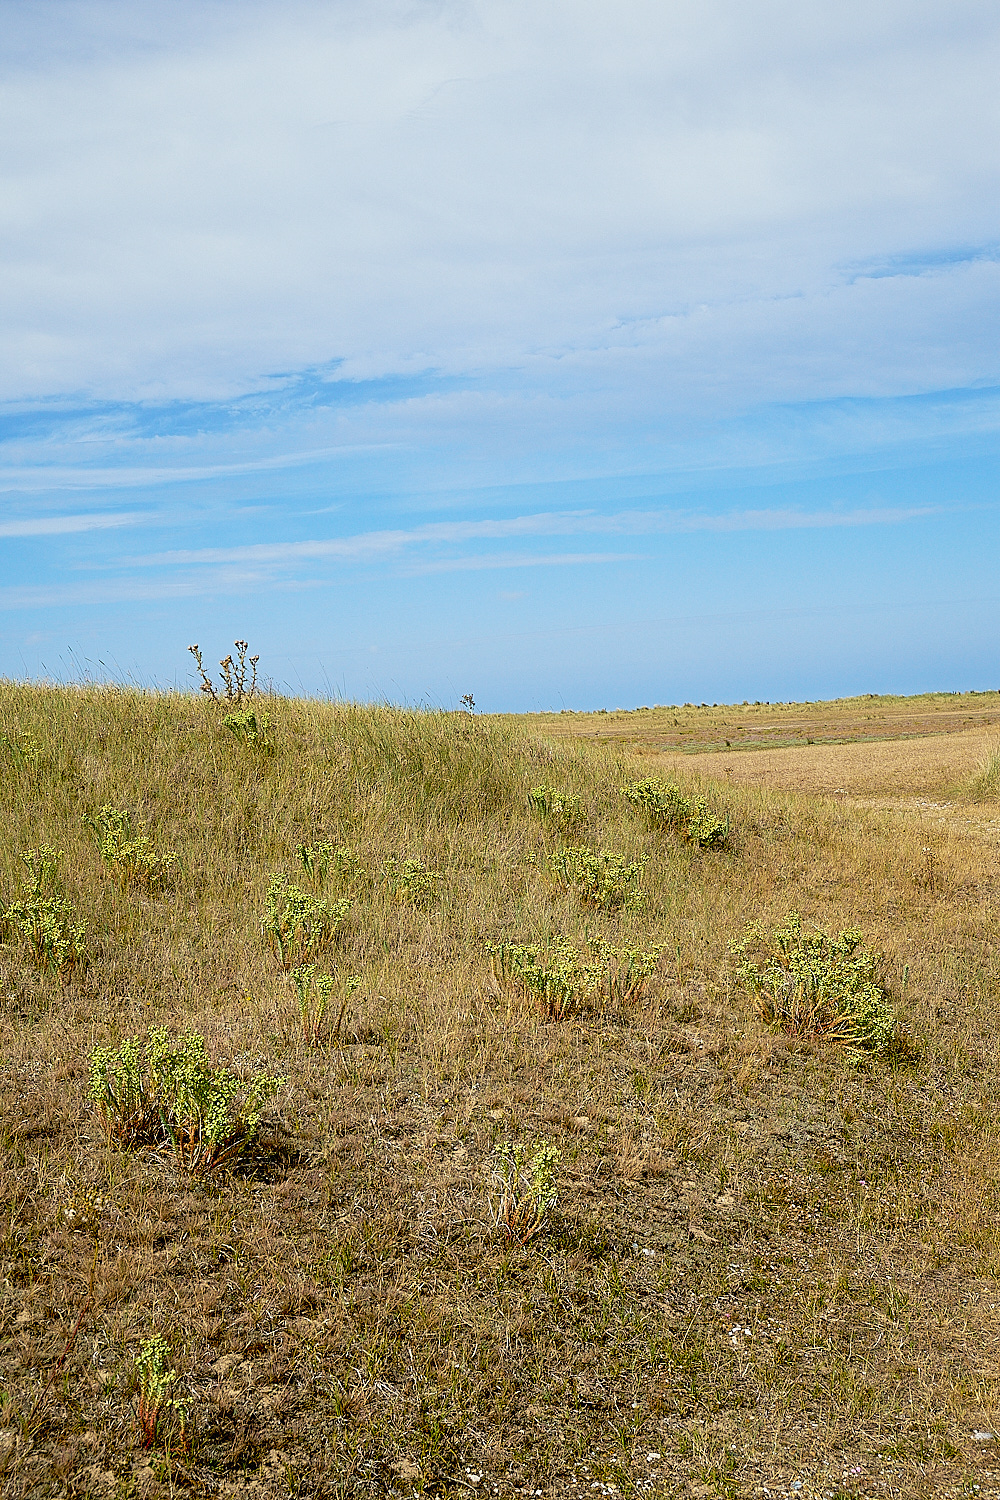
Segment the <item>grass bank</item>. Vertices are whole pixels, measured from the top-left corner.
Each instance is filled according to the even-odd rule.
[[[57,975],[8,921],[1,950],[3,1186],[0,1458],[6,1495],[456,1495],[461,1494],[830,1495],[991,1493],[997,1373],[997,1027],[1000,987],[995,941],[996,848],[949,825],[933,835],[892,810],[681,777],[731,828],[725,847],[704,849],[650,823],[619,791],[649,766],[615,743],[558,740],[516,721],[276,699],[256,700],[256,727],[227,728],[220,706],[184,696],[0,685],[0,895],[8,907],[32,884],[24,851],[56,850],[54,889],[83,930],[81,963]],[[122,1150],[88,1097],[90,1052],[156,1028],[199,1031],[216,1066],[283,1079],[247,1155],[228,1170],[191,1177],[154,1145]],[[792,910],[829,931],[856,925],[885,957],[883,977],[899,1021],[898,1045],[878,1057],[768,1027],[734,976],[729,947],[751,919],[776,925]],[[643,989],[593,988],[556,1021],[529,987],[505,981],[496,948],[533,945],[543,959],[563,942],[584,958],[612,948],[659,955]],[[329,1008],[310,1031],[295,984],[262,932],[276,876],[318,901],[351,903],[338,931],[305,958],[332,983]],[[497,1148],[555,1146],[558,1199],[526,1245],[504,1231]],[[641,901],[587,902],[556,870],[565,844],[634,867]],[[141,1350],[162,1337],[183,1416],[143,1448]],[[107,807],[124,814],[141,854],[176,857],[155,881],[103,852],[95,827]],[[564,795],[564,813],[542,818],[528,794],[542,783]],[[305,868],[298,847],[328,849],[326,883]]]

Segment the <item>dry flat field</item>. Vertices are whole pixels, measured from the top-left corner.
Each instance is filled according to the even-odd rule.
[[[4,1496],[720,1496],[1000,1495],[998,1016],[996,695],[496,719],[266,698],[227,727],[224,706],[186,696],[0,685],[2,1132],[0,1480]],[[834,935],[855,925],[878,953],[896,1030],[880,1048],[852,1048],[834,1034],[771,1022],[730,947],[755,918],[769,931],[792,913]],[[196,1130],[174,1094],[120,1101],[129,1126],[90,1096],[92,1051],[147,1039],[160,1027],[162,1057],[192,1028],[226,1079],[280,1078],[239,1139],[240,1091]],[[653,824],[620,788],[648,776],[674,782],[729,825],[721,848]],[[504,1148],[551,1146],[556,1200],[504,1197]],[[566,983],[532,989],[517,955],[530,943]],[[625,972],[623,951],[656,955],[652,973]]]

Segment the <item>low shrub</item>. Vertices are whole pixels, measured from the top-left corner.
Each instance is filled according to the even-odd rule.
[[[600,982],[595,970],[581,962],[580,956],[571,943],[561,939],[547,945],[502,943],[485,945],[495,978],[501,987],[515,987],[536,998],[548,1020],[562,1020],[577,1015],[595,995]]]
[[[173,1158],[177,1166],[193,1175],[204,1176],[230,1164],[250,1151],[257,1137],[263,1107],[285,1080],[258,1072],[246,1080],[225,1068],[214,1068],[209,1064],[203,1035],[190,1030],[172,1039],[164,1028],[152,1028],[143,1045],[136,1036],[125,1040],[118,1049],[98,1047],[91,1053],[89,1097],[96,1103],[110,1137],[120,1146],[131,1148],[148,1145]]]
[[[271,721],[267,714],[257,714],[252,708],[223,715],[222,724],[238,740],[246,746],[268,753],[273,752],[274,746],[270,733],[271,729]]]
[[[439,875],[427,869],[422,862],[416,859],[397,860],[391,857],[385,864],[385,876],[388,887],[397,900],[423,906],[431,905],[437,894]]]
[[[495,1153],[493,1170],[495,1193],[491,1205],[494,1226],[509,1240],[523,1246],[543,1231],[547,1224],[558,1197],[556,1175],[560,1154],[553,1144],[537,1141],[532,1149],[523,1143],[504,1143]]]
[[[653,828],[674,830],[687,842],[703,849],[723,847],[728,841],[730,830],[729,818],[722,819],[713,812],[704,798],[699,796],[687,797],[675,783],[664,782],[653,778],[631,781],[621,788],[622,794],[633,806],[644,811]]]
[[[646,900],[640,886],[645,860],[630,862],[623,857],[608,851],[596,852],[585,846],[565,846],[549,855],[547,863],[549,872],[564,888],[575,891],[582,903],[608,911],[639,911]]]
[[[793,910],[783,924],[767,935],[758,924],[749,925],[742,939],[730,947],[736,963],[735,979],[756,998],[762,1018],[769,1024],[796,1034],[824,1036],[860,1052],[877,1053],[887,1048],[894,1038],[896,1022],[884,982],[884,958],[864,945],[861,929],[849,928],[832,937],[820,930],[804,934],[800,915]]]
[[[581,798],[561,792],[547,785],[540,785],[530,790],[528,795],[530,804],[537,814],[543,826],[552,827],[561,834],[566,835],[582,831],[586,821]]]
[[[63,984],[68,984],[76,973],[86,967],[87,957],[84,925],[78,921],[70,903],[61,890],[58,872],[63,853],[44,844],[37,849],[24,851],[20,856],[30,878],[23,883],[21,896],[8,904],[0,915],[2,928],[17,937],[26,945],[37,969],[55,974]]]
[[[163,1130],[159,1101],[147,1061],[148,1042],[145,1047],[136,1036],[126,1039],[117,1049],[97,1047],[91,1052],[89,1097],[97,1103],[107,1132],[117,1145],[127,1149],[156,1145],[162,1140]]]
[[[46,894],[62,894],[62,887],[59,871],[64,855],[63,851],[49,845],[42,845],[37,848],[20,851],[19,860],[27,872],[28,880],[24,882],[25,892],[37,895]]]
[[[14,768],[20,771],[27,771],[36,777],[45,763],[41,747],[30,732],[16,730],[9,732],[0,732],[0,751]]]
[[[299,843],[295,848],[304,873],[317,888],[322,890],[331,876],[343,886],[353,886],[361,873],[361,860],[357,853],[348,846],[336,846],[328,841],[314,844]]]
[[[287,971],[297,963],[309,959],[330,944],[346,919],[351,907],[351,901],[345,897],[333,902],[324,901],[290,882],[286,876],[276,875],[269,885],[266,900],[266,917],[261,929],[265,940],[277,954],[281,968]]]
[[[289,975],[298,999],[303,1040],[309,1045],[320,1045],[323,1041],[336,1040],[340,1033],[351,996],[361,987],[362,979],[354,974],[341,983],[341,997],[335,1020],[330,1024],[331,998],[338,987],[338,980],[333,976],[316,973],[314,964],[292,969]]]
[[[600,937],[590,937],[589,944],[601,975],[601,988],[612,1005],[624,1005],[639,999],[656,968],[660,955],[660,949],[643,950],[613,944]]]
[[[83,814],[83,821],[96,835],[102,860],[109,869],[116,874],[123,888],[130,884],[142,886],[148,889],[163,888],[169,884],[177,869],[178,857],[172,850],[157,851],[147,835],[136,835],[129,813],[105,804],[96,814]]]
[[[188,1445],[186,1429],[188,1413],[186,1405],[172,1394],[178,1382],[178,1372],[170,1366],[171,1350],[167,1340],[160,1336],[154,1336],[142,1342],[134,1363],[139,1396],[137,1414],[142,1448],[147,1450],[162,1442],[169,1441],[169,1428],[176,1427],[180,1447],[186,1450]]]
[[[494,976],[501,988],[516,987],[537,998],[546,1017],[551,1020],[564,1020],[579,1014],[603,996],[613,1004],[623,1004],[638,997],[656,966],[660,953],[613,945],[600,937],[589,939],[590,957],[584,957],[567,939],[559,939],[548,945],[501,943],[486,943]]]

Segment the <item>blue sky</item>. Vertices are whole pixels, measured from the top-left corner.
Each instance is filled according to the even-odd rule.
[[[190,686],[188,643],[215,660],[244,635],[279,688],[453,706],[465,692],[491,710],[822,697],[853,692],[998,687],[1000,376],[1000,13],[985,2],[794,5],[781,0],[322,1],[176,0],[171,5],[3,0],[0,57],[0,675],[98,676]]]

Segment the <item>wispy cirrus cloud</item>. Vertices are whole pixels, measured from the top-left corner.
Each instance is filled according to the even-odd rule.
[[[261,565],[287,565],[321,559],[360,562],[404,552],[414,547],[529,537],[539,538],[584,535],[625,535],[629,536],[793,530],[904,524],[941,513],[937,505],[820,511],[748,510],[720,514],[695,514],[666,510],[626,511],[608,515],[591,511],[545,512],[506,518],[432,522],[413,527],[369,531],[345,537],[168,551],[122,558],[121,566],[141,568],[250,563]],[[547,555],[540,554],[536,561],[544,564]]]
[[[125,463],[115,467],[98,466],[92,467],[72,466],[40,462],[0,466],[0,492],[47,493],[66,491],[91,491],[103,493],[114,489],[155,487],[201,482],[305,467],[355,455],[383,450],[392,444],[343,444],[312,451],[270,454],[239,461],[194,465],[181,462],[168,466],[141,466]]]
[[[0,538],[19,538],[70,535],[139,525],[149,519],[146,512],[93,512],[84,514],[27,517],[18,519],[0,520]]]

